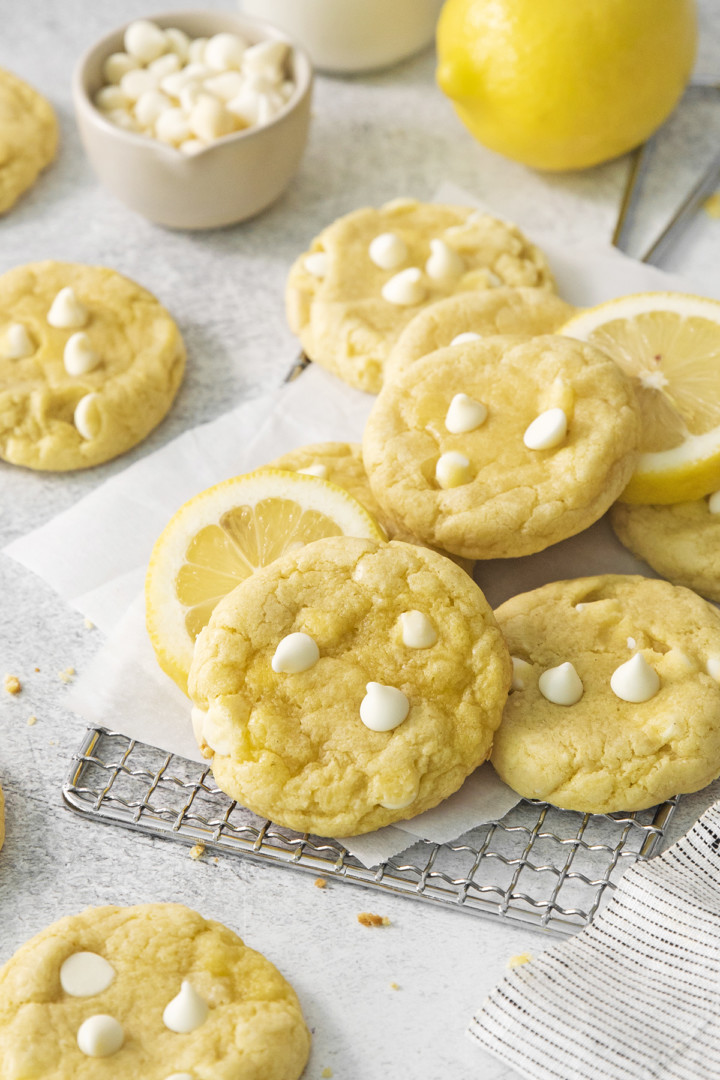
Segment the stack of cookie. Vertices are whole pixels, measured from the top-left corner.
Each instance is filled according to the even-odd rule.
[[[358,539],[333,526],[305,545],[292,532],[236,588],[217,577],[225,599],[208,601],[185,686],[193,700],[193,728],[221,788],[249,808],[293,829],[337,836],[361,833],[419,814],[449,796],[489,755],[501,777],[520,794],[591,813],[642,809],[682,791],[695,791],[720,774],[720,614],[694,593],[665,582],[613,575],[556,583],[511,599],[493,614],[467,570],[471,561],[513,558],[541,551],[597,522],[627,486],[640,454],[641,412],[632,380],[603,349],[555,332],[574,311],[556,295],[545,257],[515,228],[474,210],[401,201],[348,215],[324,231],[290,270],[288,313],[308,355],[360,389],[377,393],[362,443],[309,444],[269,463],[276,476],[301,473],[306,484],[343,489],[375,518],[388,539]],[[205,528],[224,530],[229,544],[246,543],[226,516]],[[179,546],[166,534],[164,548]]]

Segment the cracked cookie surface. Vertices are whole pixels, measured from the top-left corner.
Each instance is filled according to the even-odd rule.
[[[479,588],[453,563],[429,550],[394,541],[389,544],[335,537],[314,542],[258,571],[219,603],[197,641],[189,683],[196,734],[220,787],[244,806],[294,829],[337,837],[366,832],[430,809],[459,788],[468,774],[487,758],[509,686],[510,660],[494,618]],[[360,709],[371,681],[404,694],[410,707],[405,719],[392,730],[370,730],[361,718]],[[296,632],[311,636],[320,656],[307,670],[292,674],[273,671],[272,660],[280,641]],[[436,639],[429,647],[409,647],[403,639],[403,614],[417,611],[431,623]]]
[[[430,544],[468,558],[483,559],[528,555],[584,530],[603,514],[627,484],[637,459],[639,412],[630,382],[608,356],[591,346],[555,336],[545,336],[526,341],[511,337],[496,337],[449,347],[424,357],[386,383],[368,419],[363,440],[363,455],[372,490],[387,515]],[[530,450],[523,441],[528,426],[544,411],[561,407],[567,416],[567,434],[556,447]],[[452,399],[460,392],[486,407],[488,416],[475,429],[454,435],[446,426]],[[457,486],[442,488],[435,475],[439,459],[446,453],[462,455],[468,462],[466,477]]]
[[[97,907],[59,920],[25,943],[0,970],[0,1080],[41,1077],[45,1080],[114,1080],[121,1077],[166,1080],[173,1074],[188,1073],[198,1080],[298,1080],[308,1056],[310,1039],[296,994],[268,959],[246,946],[234,932],[182,905],[159,903],[125,907]],[[60,981],[64,962],[78,953],[92,953],[110,965],[114,974],[107,988],[85,996],[71,996]],[[122,1026],[122,1047],[104,1057],[88,1056],[79,1049],[77,1037],[80,1026],[91,1016],[111,1017]],[[207,1019],[185,1034],[170,1030],[163,1021],[164,1008],[176,997],[186,979],[208,1007]]]
[[[46,99],[25,82],[7,70],[0,69],[0,215],[10,209],[24,191],[34,183],[38,175],[54,158],[58,140],[58,127],[54,111]]]
[[[701,790],[720,773],[720,613],[695,593],[664,582],[635,576],[605,575],[553,583],[513,598],[497,608],[496,615],[512,656],[531,665],[519,675],[523,686],[511,692],[494,743],[491,761],[502,779],[524,797],[544,800],[567,809],[596,813],[637,810],[652,806],[674,795]],[[609,684],[614,671],[639,652],[660,677],[659,690],[647,700],[635,704],[618,698]],[[545,699],[537,682],[542,671],[571,662],[584,686],[582,696],[575,704],[564,706]]]
[[[181,382],[185,363],[185,347],[175,322],[153,295],[131,280],[108,268],[50,261],[20,266],[0,276],[0,459],[39,470],[62,471],[94,466],[115,457],[139,443],[166,416]],[[70,287],[87,312],[87,321],[80,326],[59,329],[48,322],[48,313],[60,290]],[[98,358],[97,366],[83,374],[71,375],[64,364],[65,347],[72,335],[81,330]],[[29,354],[16,360],[7,356],[7,336],[12,325],[22,325],[29,338]],[[93,394],[91,438],[82,436],[75,423],[75,410],[82,397]]]
[[[483,337],[498,335],[517,335],[530,337],[552,333],[569,320],[576,309],[546,289],[499,287],[482,292],[467,292],[436,302],[418,313],[405,328],[396,343],[386,363],[385,377],[390,378],[417,360],[432,352],[450,345],[455,337],[461,334],[475,333]]]
[[[362,208],[339,219],[317,236],[307,251],[292,266],[285,296],[290,327],[300,338],[306,354],[350,384],[373,394],[382,386],[384,364],[401,331],[424,306],[460,292],[489,289],[494,285],[528,286],[554,291],[554,282],[544,255],[515,226],[469,208],[399,199],[378,208]],[[421,300],[406,306],[389,302],[382,295],[383,286],[398,273],[411,267],[421,270]],[[430,278],[425,268],[431,253],[430,240],[441,240],[462,259],[462,271],[441,279]],[[389,233],[399,238],[407,253],[390,269],[379,268],[368,255],[373,239]],[[321,278],[308,269],[307,256],[325,255],[325,272]]]
[[[635,505],[616,503],[610,510],[610,522],[621,543],[650,566],[660,575],[675,584],[687,587],[716,602],[720,601],[720,514],[710,512],[707,498],[694,501],[668,505]]]

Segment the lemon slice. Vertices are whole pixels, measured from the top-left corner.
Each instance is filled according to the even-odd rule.
[[[609,353],[625,372],[633,377],[642,410],[641,456],[635,472],[620,498],[623,502],[667,504],[698,499],[720,488],[720,301],[679,293],[661,292],[632,295],[608,302],[574,316],[557,333],[591,343]]]
[[[344,489],[311,475],[264,469],[225,481],[202,492],[184,504],[167,525],[153,548],[146,579],[146,626],[160,666],[185,692],[196,637],[208,622],[216,604],[239,583],[283,554],[320,538],[339,535],[385,540],[382,530],[371,515]]]

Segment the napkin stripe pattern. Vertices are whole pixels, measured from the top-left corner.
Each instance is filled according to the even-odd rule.
[[[592,924],[569,941],[556,946],[504,977],[473,1018],[468,1033],[488,1050],[532,1080],[720,1080],[720,802],[704,813],[689,833],[659,857],[637,863],[626,872],[609,903]]]

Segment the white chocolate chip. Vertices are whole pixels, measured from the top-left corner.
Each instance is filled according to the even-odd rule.
[[[203,740],[215,753],[221,756],[231,756],[233,748],[233,742],[228,723],[222,714],[218,715],[214,710],[209,710],[204,717],[202,729]]]
[[[321,463],[312,464],[304,468],[296,470],[299,473],[314,476],[323,479],[327,479],[327,466]]]
[[[720,490],[711,494],[708,499],[708,509],[711,514],[720,514]]]
[[[438,634],[431,620],[423,613],[417,610],[411,610],[400,614],[401,631],[403,644],[409,648],[418,649],[426,649],[431,647],[438,641]]]
[[[511,656],[513,672],[512,677],[511,690],[516,691],[525,689],[526,680],[532,672],[532,665],[523,659]]]
[[[539,677],[538,684],[541,694],[552,703],[563,706],[570,706],[578,702],[582,696],[584,691],[583,684],[571,662],[566,662],[546,670]]]
[[[104,111],[127,108],[128,100],[120,86],[114,85],[108,85],[101,88],[95,96],[94,103],[99,110]]]
[[[204,56],[206,47],[209,39],[205,37],[199,37],[190,41],[188,48],[188,57],[191,63],[196,64],[200,64],[204,63]]]
[[[282,100],[275,94],[260,94],[258,100],[258,110],[257,125],[263,125],[269,123],[281,110],[283,106]]]
[[[448,431],[455,434],[466,433],[474,430],[481,426],[486,420],[488,413],[487,406],[463,393],[457,393],[452,399],[445,418],[445,425]]]
[[[369,682],[366,686],[366,694],[360,705],[360,718],[364,725],[371,730],[378,732],[387,732],[399,726],[406,718],[409,712],[410,706],[409,700],[403,692],[396,688],[375,682]]]
[[[397,268],[405,261],[408,255],[407,245],[402,238],[391,232],[377,235],[369,245],[369,257],[374,264],[381,269],[390,271]]]
[[[120,89],[128,101],[133,102],[137,101],[144,93],[158,88],[160,81],[157,75],[145,69],[139,69],[130,71],[122,77],[120,84]]]
[[[389,810],[398,810],[405,809],[413,803],[417,797],[417,790],[414,790],[412,794],[395,800],[387,798],[379,800],[378,805]]]
[[[170,98],[158,90],[150,90],[141,95],[135,104],[134,113],[139,123],[144,127],[153,127],[162,113],[173,107]]]
[[[83,1022],[77,1033],[77,1043],[80,1051],[88,1057],[101,1058],[110,1056],[117,1052],[122,1046],[124,1041],[124,1032],[120,1023],[110,1015],[99,1014],[90,1017]]]
[[[457,335],[451,340],[450,345],[453,346],[467,343],[478,340],[481,340],[482,335],[472,332],[465,332]]]
[[[238,35],[231,33],[218,33],[209,39],[204,51],[203,62],[216,71],[222,72],[234,69],[239,70],[243,65],[243,59],[248,47],[246,41]]]
[[[283,78],[283,68],[290,49],[286,43],[279,41],[265,40],[250,47],[245,50],[242,63],[244,71],[249,73],[274,74],[278,80]]]
[[[204,87],[216,97],[224,102],[228,102],[237,97],[244,90],[244,81],[242,75],[236,71],[226,71],[208,78],[204,82]]]
[[[706,663],[706,671],[715,681],[720,683],[720,657],[709,657]]]
[[[109,121],[125,130],[135,132],[139,132],[141,129],[139,124],[133,115],[126,109],[116,109],[104,114],[104,118]]]
[[[170,52],[153,61],[148,66],[148,70],[160,80],[168,76],[179,72],[181,67],[181,62],[178,56],[174,52]]]
[[[535,450],[551,449],[561,444],[567,435],[568,425],[567,416],[562,408],[551,408],[538,415],[527,428],[523,437],[524,444],[530,449]]]
[[[637,648],[637,643],[634,637],[629,636],[626,643],[629,650],[633,650]]]
[[[168,46],[171,52],[177,56],[181,62],[187,61],[189,54],[190,38],[185,32],[178,28],[168,28],[164,31]]]
[[[311,636],[303,632],[293,632],[286,636],[279,642],[271,662],[272,670],[277,673],[296,673],[303,672],[311,668],[318,662],[320,655],[318,645]]]
[[[60,290],[55,297],[47,315],[47,321],[51,326],[63,329],[84,327],[88,320],[88,310],[77,297],[72,287],[68,286]]]
[[[195,990],[189,981],[183,980],[179,994],[167,1004],[163,1013],[163,1024],[170,1030],[176,1033],[185,1034],[192,1032],[202,1025],[208,1017],[209,1009],[207,1004]]]
[[[78,432],[83,439],[90,440],[94,439],[99,432],[100,422],[97,406],[100,394],[92,392],[85,395],[78,401],[74,411],[74,424]]]
[[[3,358],[13,360],[25,359],[33,354],[36,348],[30,335],[24,324],[20,323],[12,323],[7,327],[2,354]]]
[[[421,303],[427,297],[427,290],[422,278],[422,273],[418,268],[412,267],[399,272],[387,281],[382,288],[382,297],[388,302],[400,306],[413,306]]]
[[[610,682],[611,688],[617,697],[624,701],[634,703],[641,703],[653,698],[660,688],[660,679],[657,673],[647,662],[642,653],[638,653],[628,661],[620,666],[613,672]]]
[[[115,969],[101,956],[95,953],[85,951],[72,954],[67,958],[61,966],[59,975],[62,988],[64,992],[73,997],[85,997],[94,996],[101,993],[110,986],[116,975]]]
[[[206,148],[206,144],[198,139],[188,139],[181,143],[178,148],[184,154],[188,156],[193,156],[201,152]]]
[[[439,486],[444,489],[448,489],[463,485],[469,481],[470,460],[458,451],[449,451],[442,454],[439,458],[436,466],[435,477]]]
[[[178,99],[183,88],[188,85],[194,82],[199,84],[200,80],[195,80],[186,76],[184,69],[175,73],[166,76],[161,79],[159,87],[161,91],[168,95],[171,98]]]
[[[148,64],[166,52],[168,48],[168,41],[164,32],[154,23],[148,20],[137,20],[129,25],[125,31],[124,42],[126,52],[142,64]]]
[[[192,80],[182,87],[179,94],[179,98],[180,106],[188,117],[192,110],[203,95],[207,96],[207,91],[203,90],[203,85],[200,81]]]
[[[83,330],[72,334],[66,342],[63,355],[64,366],[68,374],[72,376],[81,376],[95,369],[101,362],[101,356],[91,347],[88,335]]]
[[[462,257],[444,241],[439,239],[432,239],[430,242],[431,254],[426,263],[426,272],[431,279],[439,281],[446,281],[460,277],[465,270],[465,263]]]
[[[193,107],[188,119],[190,130],[196,137],[208,142],[228,134],[234,130],[233,118],[223,104],[213,97],[204,94]]]
[[[155,133],[158,139],[171,144],[178,145],[188,140],[191,134],[187,117],[181,108],[171,108],[160,114],[155,126]]]
[[[253,126],[259,122],[261,97],[252,87],[245,86],[241,93],[227,103],[227,109],[235,116],[246,126]]]
[[[124,52],[119,52],[110,55],[105,62],[102,70],[103,78],[107,84],[119,84],[123,76],[132,70],[136,70],[139,66],[138,61]]]
[[[323,279],[327,274],[329,267],[329,258],[328,253],[319,251],[311,253],[304,258],[303,264],[308,273],[319,279]]]
[[[191,721],[195,738],[198,744],[202,744],[204,740],[204,725],[207,715],[207,711],[195,706],[191,707]]]

